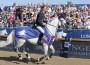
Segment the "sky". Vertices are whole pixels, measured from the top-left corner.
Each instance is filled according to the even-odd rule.
[[[14,3],[17,3],[17,5],[27,5],[28,3],[31,4],[29,3],[36,4],[44,2],[50,4],[66,4],[67,1],[70,1],[75,4],[90,4],[90,0],[0,0],[0,4],[3,4],[3,6],[10,6]]]

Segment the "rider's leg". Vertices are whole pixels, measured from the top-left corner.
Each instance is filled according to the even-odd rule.
[[[39,26],[37,26],[37,28],[40,32],[39,39],[38,40],[38,44],[41,45],[42,45],[41,41],[44,34],[45,33],[43,29]]]

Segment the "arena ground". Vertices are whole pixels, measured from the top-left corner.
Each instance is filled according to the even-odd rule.
[[[46,61],[46,64],[37,64],[31,61],[32,62],[27,63],[25,60],[25,56],[23,53],[22,55],[24,59],[23,62],[18,62],[18,58],[16,57],[18,57],[16,52],[8,51],[0,51],[0,65],[90,65],[90,59],[74,58],[65,58],[57,56],[52,56],[54,57]],[[37,54],[32,54],[31,52],[31,55],[30,53],[31,57],[35,59],[42,56],[43,55]]]

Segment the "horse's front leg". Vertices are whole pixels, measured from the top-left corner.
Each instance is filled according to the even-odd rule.
[[[55,53],[55,49],[54,49],[53,45],[48,46],[47,44],[44,49],[45,49],[44,52],[45,50],[45,54],[46,60],[50,60],[48,59],[52,58],[53,54]],[[51,52],[48,56],[48,51],[47,47],[50,48]]]
[[[50,52],[49,58],[53,58],[52,57],[55,52],[55,50],[53,46],[54,45],[50,45],[49,47],[51,50],[51,54]]]
[[[43,61],[41,60],[45,59],[45,61],[48,56],[48,45],[44,43],[43,46],[44,54],[45,55],[40,58],[38,58],[38,61]]]

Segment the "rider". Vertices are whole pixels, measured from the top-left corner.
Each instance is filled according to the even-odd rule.
[[[42,7],[41,5],[41,10],[40,11],[37,15],[36,23],[37,27],[36,27],[39,31],[40,33],[39,38],[37,43],[40,45],[42,45],[42,44],[41,40],[45,32],[42,28],[43,27],[46,25],[44,24],[48,22],[45,20],[45,18],[46,6],[44,4]]]

